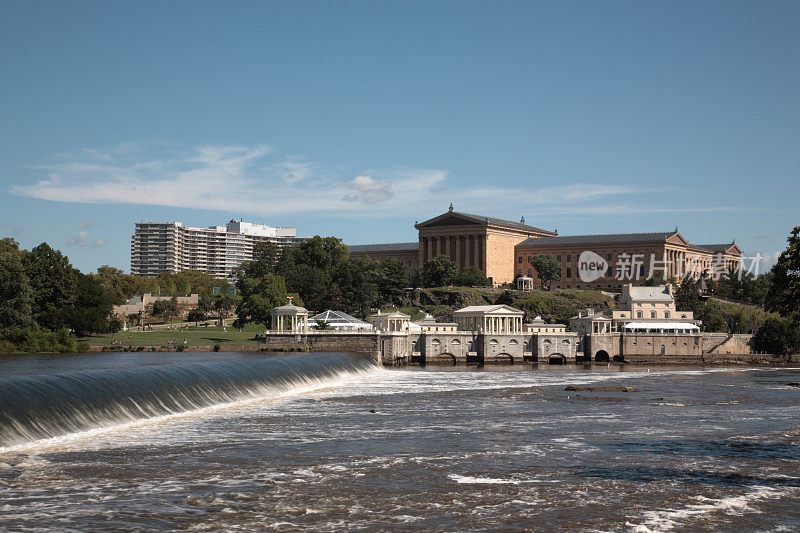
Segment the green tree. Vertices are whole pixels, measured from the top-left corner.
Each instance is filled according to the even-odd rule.
[[[515,300],[513,295],[510,291],[506,290],[501,293],[495,301],[495,305],[513,305]]]
[[[0,251],[0,328],[14,327],[18,328],[30,326],[33,322],[32,318],[33,292],[24,269],[20,254],[13,251]]]
[[[476,266],[470,266],[463,269],[461,273],[457,275],[456,282],[459,286],[472,287],[483,287],[488,286],[491,284],[489,279],[481,269]]]
[[[345,311],[356,316],[364,318],[369,314],[371,308],[379,306],[381,302],[379,280],[379,266],[377,262],[367,257],[353,257],[337,265],[333,275],[337,287],[341,290],[343,307]]]
[[[408,269],[403,261],[393,260],[378,261],[377,267],[378,285],[378,290],[381,303],[386,305],[396,303],[402,296],[405,288],[409,286],[409,282]]]
[[[106,290],[100,280],[93,276],[83,274],[76,270],[74,274],[77,281],[76,298],[73,306],[69,311],[67,321],[69,325],[78,336],[105,332],[108,328],[108,320],[111,314],[114,300],[110,293]]]
[[[549,289],[553,280],[561,280],[561,264],[552,254],[540,254],[535,256],[529,257],[528,261],[534,268],[540,281],[540,285],[541,289]]]
[[[700,313],[695,317],[701,320],[705,331],[716,332],[728,332],[728,324],[720,310],[710,302],[706,302],[700,309]]]
[[[115,334],[122,330],[123,325],[119,318],[113,317],[108,323],[108,328],[107,328],[110,333]]]
[[[43,243],[23,255],[23,263],[34,295],[32,315],[37,323],[52,330],[57,330],[68,325],[69,319],[68,313],[73,309],[77,298],[77,281],[74,270],[69,262],[68,258],[59,251],[52,249],[47,243]]]
[[[199,321],[202,321],[206,319],[206,315],[199,307],[190,310],[187,317],[187,320],[195,322],[197,328],[198,324],[199,326]]]
[[[286,303],[287,292],[284,279],[280,276],[268,273],[258,278],[243,278],[241,297],[237,309],[237,320],[235,325],[239,326],[251,322],[262,323],[268,329],[271,324],[270,310]]]
[[[452,285],[456,277],[456,268],[454,263],[445,255],[440,255],[424,264],[421,274],[421,280],[424,287],[442,287]]]
[[[178,315],[179,311],[176,298],[174,297],[169,300],[158,300],[153,303],[151,315],[163,318],[164,322],[166,323],[172,318]]]
[[[788,246],[780,255],[777,262],[772,269],[772,283],[766,298],[766,309],[777,312],[785,317],[792,317],[800,321],[800,226],[796,226],[787,239]]]
[[[800,351],[800,333],[797,326],[787,319],[783,318],[768,318],[758,330],[753,338],[753,348],[759,352],[763,352],[779,356],[785,356]]]

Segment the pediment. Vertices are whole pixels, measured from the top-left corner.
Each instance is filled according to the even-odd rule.
[[[459,214],[455,213],[445,213],[438,216],[418,224],[417,228],[439,227],[446,226],[476,226],[481,225],[479,222]]]
[[[668,238],[666,242],[668,243],[685,246],[689,244],[687,240],[683,238],[679,232],[675,232],[673,235]]]

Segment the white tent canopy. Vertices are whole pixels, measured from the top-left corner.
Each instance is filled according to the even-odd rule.
[[[370,331],[374,328],[372,325],[341,311],[328,310],[309,318],[309,326],[316,329],[320,323],[326,323],[331,330]]]

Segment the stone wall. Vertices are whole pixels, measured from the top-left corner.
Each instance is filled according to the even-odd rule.
[[[703,351],[708,354],[721,354],[719,355],[732,354],[747,355],[752,353],[751,341],[753,336],[748,334],[705,333],[703,335]]]

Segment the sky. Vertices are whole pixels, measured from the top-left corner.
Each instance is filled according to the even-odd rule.
[[[800,216],[800,1],[735,1],[399,2],[0,1],[0,237],[13,237],[27,249],[44,242],[62,250],[85,273],[105,264],[130,270],[130,240],[136,221],[176,221],[205,228],[235,219],[296,228],[299,236],[334,235],[349,244],[416,241],[414,224],[445,212],[452,201],[455,210],[525,222],[563,235],[667,231],[677,228],[692,243],[736,242],[746,253],[776,256]]]

